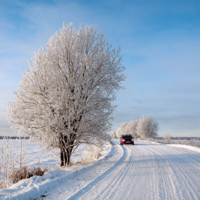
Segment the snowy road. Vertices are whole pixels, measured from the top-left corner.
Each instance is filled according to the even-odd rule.
[[[68,180],[63,184],[48,192],[48,196],[44,200],[57,199],[85,199],[104,199],[115,199],[113,200],[122,199],[149,199],[162,199],[187,199],[185,200],[193,199],[200,199],[200,154],[194,151],[172,147],[164,145],[145,143],[147,142],[136,141],[134,145],[128,145],[120,146],[117,141],[113,148],[112,155],[108,156],[107,159],[102,160],[91,168],[86,169],[81,173],[77,173],[74,179]]]

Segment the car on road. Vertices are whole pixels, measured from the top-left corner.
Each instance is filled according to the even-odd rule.
[[[134,138],[130,135],[122,135],[120,138],[120,145],[126,144],[130,144],[134,145]]]

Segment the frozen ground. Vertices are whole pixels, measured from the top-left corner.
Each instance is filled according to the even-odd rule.
[[[64,174],[65,178],[59,176],[57,182],[49,182],[50,188],[46,187],[44,191],[41,189],[39,184],[35,183],[34,187],[36,192],[40,190],[34,198],[43,199],[38,197],[41,195],[47,196],[43,200],[48,200],[85,199],[89,200],[98,199],[112,199],[116,200],[120,199],[136,199],[140,200],[145,199],[159,200],[168,199],[200,199],[200,175],[199,171],[200,167],[200,156],[199,152],[177,147],[160,144],[154,144],[143,141],[136,141],[134,145],[128,145],[120,146],[117,140],[113,140],[115,144],[109,154],[99,161],[86,166],[85,168],[69,175]],[[26,196],[23,192],[21,198],[14,197],[6,199],[18,199],[22,200]],[[62,183],[57,183],[59,179]]]
[[[200,143],[200,140],[171,140],[175,143],[182,142],[195,143]]]
[[[169,140],[174,143],[188,143],[188,144],[192,143],[190,144],[195,143],[200,144],[200,140],[183,140],[185,139],[181,140],[171,140],[173,139]]]
[[[27,139],[23,142],[27,152],[26,153],[28,160],[27,165],[34,166],[40,166],[41,168],[44,166],[51,169],[42,176],[38,177],[38,176],[33,177],[29,179],[19,181],[18,183],[14,184],[8,189],[0,189],[0,200],[6,199],[19,200],[26,200],[30,199],[31,200],[40,196],[47,191],[50,190],[68,180],[73,178],[77,174],[83,172],[85,168],[88,168],[94,165],[97,161],[105,158],[111,150],[113,146],[109,143],[106,143],[100,150],[100,156],[101,156],[98,160],[91,157],[94,155],[95,148],[91,149],[85,148],[85,145],[80,145],[74,155],[73,153],[71,160],[73,164],[78,162],[79,164],[63,169],[55,166],[59,164],[59,155],[55,154],[59,152],[58,150],[52,151],[44,151],[43,147],[33,143],[29,143]],[[13,146],[17,153],[19,147],[16,140],[12,140]],[[87,164],[83,164],[87,161],[87,163],[90,159],[94,161]],[[84,160],[84,163],[80,163],[81,161]]]
[[[34,166],[38,166],[42,167],[44,166],[48,168],[51,167],[55,167],[58,163],[59,165],[59,154],[58,156],[59,150],[57,149],[44,151],[44,147],[41,145],[33,143],[29,143],[28,140],[23,140],[23,143],[26,150],[26,158],[28,159],[26,164],[29,165]],[[80,158],[85,156],[86,152],[83,150],[85,146],[83,145],[81,145],[73,155],[72,158],[72,162],[76,162],[80,161]],[[19,146],[17,140],[11,140],[15,153],[19,152]],[[0,141],[1,142],[1,139]],[[1,146],[1,143],[0,144]]]

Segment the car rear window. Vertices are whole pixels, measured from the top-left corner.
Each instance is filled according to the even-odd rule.
[[[130,135],[122,135],[122,138],[132,138],[132,136]]]

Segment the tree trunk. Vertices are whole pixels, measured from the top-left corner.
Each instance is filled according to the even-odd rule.
[[[62,138],[60,141],[60,166],[69,166],[70,162],[71,154],[72,154],[73,146],[69,146],[69,145],[73,145],[74,144],[74,140],[72,140],[69,144],[67,136],[63,136],[64,140],[64,142]]]
[[[60,147],[60,166],[66,166],[66,153],[63,148],[61,149]]]

